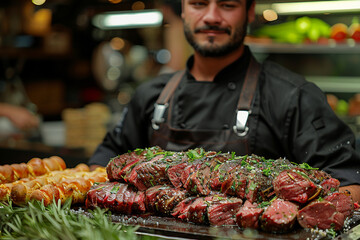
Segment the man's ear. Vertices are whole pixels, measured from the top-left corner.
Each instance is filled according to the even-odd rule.
[[[254,0],[248,10],[248,23],[252,23],[255,19],[255,4],[256,6],[255,0]]]

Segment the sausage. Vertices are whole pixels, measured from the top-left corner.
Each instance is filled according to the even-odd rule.
[[[0,166],[0,184],[9,183],[17,181],[24,178],[28,178],[33,177],[40,176],[52,171],[63,171],[66,167],[65,161],[61,157],[57,156],[51,156],[50,158],[46,158],[42,159],[38,158],[34,158],[30,159],[27,163],[13,164],[10,165],[8,164]]]
[[[104,182],[108,180],[107,177],[106,172],[93,171],[81,177],[76,177],[69,179],[65,179],[59,182],[48,184],[38,189],[34,190],[31,194],[29,198],[30,201],[35,200],[39,201],[43,201],[44,205],[46,206],[50,204],[54,201],[60,201],[63,205],[67,199],[72,199],[72,204],[85,203],[85,201],[87,194],[94,182]]]
[[[33,191],[38,189],[46,185],[62,181],[66,179],[77,177],[82,177],[87,175],[90,171],[89,167],[85,164],[81,163],[76,166],[75,168],[71,168],[60,171],[51,171],[44,175],[35,177],[23,178],[20,180],[10,183],[0,184],[0,202],[6,202],[10,198],[14,203],[18,205],[22,205],[28,202]],[[105,172],[105,168],[101,171]]]

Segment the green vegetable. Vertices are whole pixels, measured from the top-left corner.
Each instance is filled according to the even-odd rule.
[[[313,42],[317,42],[321,36],[322,37],[329,38],[331,31],[331,26],[325,22],[320,19],[316,18],[311,18],[304,16],[306,17],[300,17],[295,20],[277,24],[270,25],[266,25],[255,31],[255,36],[264,36],[269,37],[273,39],[278,42],[293,43],[293,44],[305,42],[304,41],[306,38]]]
[[[344,116],[348,114],[349,106],[349,105],[345,100],[341,99],[338,102],[335,112],[340,116]]]
[[[291,21],[287,22],[274,25],[268,25],[261,28],[255,32],[255,35],[260,36],[267,36],[279,42],[300,43],[302,42],[304,37],[302,33],[297,32],[294,21]]]
[[[311,27],[308,31],[307,33],[307,37],[313,42],[317,42],[321,36],[321,34],[320,29],[319,29],[315,27]]]
[[[308,17],[304,16],[306,17],[301,17],[295,20],[295,25],[296,31],[302,34],[304,34],[308,32],[312,25],[312,20]]]

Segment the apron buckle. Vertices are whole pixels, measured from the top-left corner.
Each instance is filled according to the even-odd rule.
[[[246,136],[249,130],[249,129],[246,125],[248,117],[250,113],[250,111],[242,110],[238,110],[237,112],[236,125],[233,126],[233,129],[236,135],[237,134],[239,136]]]
[[[166,120],[163,117],[166,110],[168,106],[168,103],[163,104],[159,104],[155,103],[154,106],[155,106],[154,115],[152,121],[152,126],[154,130],[158,130],[159,128],[159,124],[164,122]]]

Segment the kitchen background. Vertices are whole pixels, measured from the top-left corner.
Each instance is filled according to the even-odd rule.
[[[0,100],[25,106],[37,113],[42,121],[41,128],[37,134],[16,132],[1,134],[0,140],[3,148],[7,148],[20,145],[27,146],[24,142],[38,142],[57,149],[82,149],[87,157],[91,154],[108,129],[119,120],[123,108],[129,101],[135,88],[140,84],[163,72],[178,70],[182,68],[191,51],[183,36],[180,15],[180,2],[173,0],[139,0],[0,0]],[[328,96],[329,102],[338,115],[348,123],[358,136],[360,132],[360,94],[360,53],[359,0],[320,2],[321,6],[331,7],[333,3],[341,3],[333,9],[316,10],[316,5],[306,9],[306,4],[316,1],[273,1],[257,0],[256,21],[250,25],[246,43],[250,46],[258,60],[271,59],[300,74],[305,75],[308,80],[316,83]],[[127,26],[107,26],[110,13],[131,14],[126,16]],[[154,23],[149,19],[137,26],[130,26],[135,13],[155,14]],[[340,9],[348,4],[350,9]],[[124,23],[124,19],[115,23]],[[137,20],[142,18],[136,15]]]

